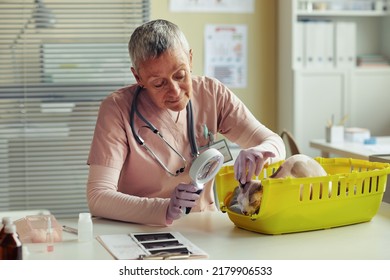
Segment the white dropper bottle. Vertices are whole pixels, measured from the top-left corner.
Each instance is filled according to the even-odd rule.
[[[80,242],[84,242],[91,241],[93,238],[93,225],[90,213],[79,213],[78,230],[78,241]]]

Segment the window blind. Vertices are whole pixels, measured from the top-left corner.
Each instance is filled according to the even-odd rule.
[[[127,48],[129,37],[136,26],[149,20],[149,0],[7,0],[0,3],[0,176],[0,211],[46,209],[59,218],[74,217],[80,212],[88,211],[86,199],[86,185],[88,173],[87,159],[99,106],[102,99],[115,89],[134,82],[130,69],[130,63]]]

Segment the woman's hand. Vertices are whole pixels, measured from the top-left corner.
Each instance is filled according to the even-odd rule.
[[[255,174],[257,176],[263,168],[268,158],[276,157],[273,152],[267,151],[262,150],[256,147],[241,150],[234,164],[235,179],[241,183],[241,184],[245,184],[246,182],[250,181]]]
[[[183,210],[188,207],[191,208],[197,205],[195,201],[199,198],[199,194],[196,193],[198,190],[197,186],[190,184],[186,184],[180,183],[174,190],[171,196],[169,205],[167,209],[166,218],[168,223],[174,222],[172,221],[180,218],[183,213]]]

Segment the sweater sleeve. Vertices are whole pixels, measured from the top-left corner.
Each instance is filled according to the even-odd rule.
[[[217,82],[213,91],[218,92],[217,98],[218,118],[218,128],[219,132],[231,141],[237,144],[244,149],[253,147],[257,147],[261,150],[273,152],[276,156],[270,162],[276,162],[285,159],[286,155],[286,151],[284,143],[281,137],[258,120],[254,116],[251,112],[239,98],[230,91],[227,87],[222,84]]]
[[[98,165],[90,165],[90,167],[87,185],[87,198],[90,211],[92,215],[110,219],[118,220],[143,224],[160,225],[168,225],[166,219],[166,213],[169,203],[169,199],[159,198],[151,198],[134,196],[122,193],[117,191],[117,184],[120,173],[120,171],[114,168]]]

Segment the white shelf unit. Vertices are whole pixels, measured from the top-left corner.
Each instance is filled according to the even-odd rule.
[[[299,9],[301,0],[278,0],[278,130],[287,129],[293,133],[302,152],[311,156],[319,156],[319,152],[309,147],[309,140],[317,138],[325,138],[325,127],[327,122],[333,115],[336,120],[340,120],[347,114],[348,118],[345,125],[351,127],[365,127],[370,129],[372,135],[390,135],[390,111],[388,107],[390,99],[390,68],[374,67],[369,68],[357,67],[355,63],[349,67],[343,68],[335,66],[324,68],[310,68],[303,66],[297,66],[295,59],[296,49],[299,45],[298,40],[297,26],[300,21],[329,21],[333,24],[340,22],[352,22],[356,24],[355,46],[356,56],[364,54],[382,54],[390,59],[390,16],[388,10],[346,11],[317,10],[305,11]],[[311,1],[315,2],[328,2],[326,1]],[[353,0],[345,0],[346,3]],[[385,0],[382,5],[386,5]]]

